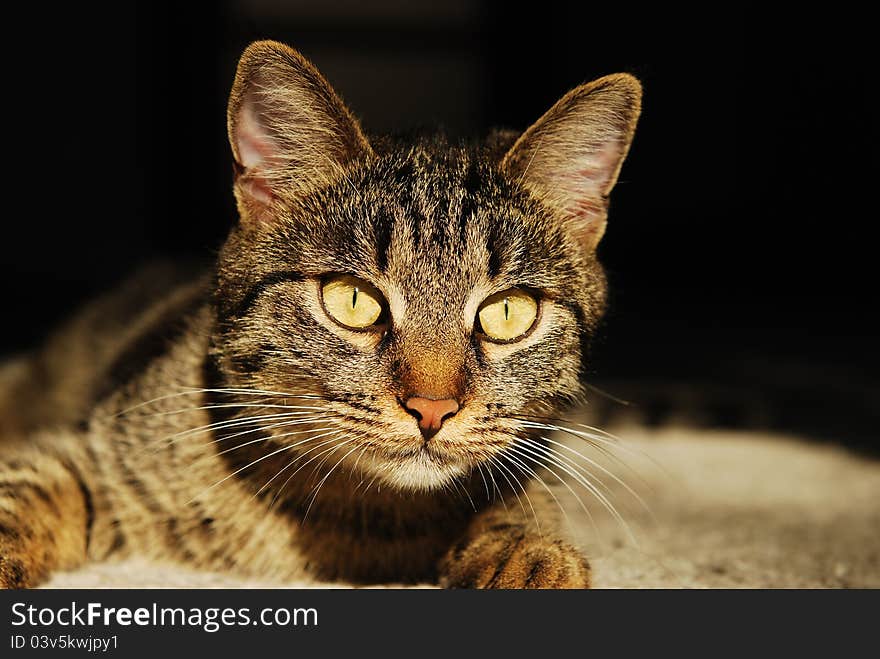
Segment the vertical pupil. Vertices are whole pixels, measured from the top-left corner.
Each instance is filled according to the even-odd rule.
[[[357,287],[353,287],[352,304],[352,309],[355,309],[359,290]]]
[[[504,298],[504,310],[505,320],[509,320],[509,311],[508,298]]]

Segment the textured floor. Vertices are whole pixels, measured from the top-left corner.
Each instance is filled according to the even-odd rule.
[[[797,588],[880,587],[880,462],[835,448],[776,435],[667,428],[656,432],[633,427],[617,429],[627,448],[615,451],[633,470],[614,469],[646,501],[650,515],[624,489],[617,487],[612,498],[629,526],[637,546],[622,525],[589,501],[595,519],[593,525],[564,487],[552,488],[567,506],[572,528],[592,559],[595,586],[608,588],[751,587]],[[223,575],[198,573],[165,566],[127,563],[87,567],[77,572],[55,575],[49,587],[209,587],[342,586],[338,584],[273,584],[239,580]]]

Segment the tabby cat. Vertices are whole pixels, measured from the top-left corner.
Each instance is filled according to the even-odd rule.
[[[434,582],[447,587],[512,588],[583,588],[591,583],[588,562],[575,548],[516,505],[520,486],[540,469],[546,446],[534,418],[555,414],[580,396],[586,349],[605,305],[606,282],[594,252],[605,228],[608,198],[631,142],[640,109],[641,85],[627,73],[608,76],[571,90],[522,135],[498,131],[478,145],[453,144],[441,137],[403,141],[386,137],[367,140],[356,119],[311,63],[286,45],[265,41],[248,46],[240,61],[228,107],[228,127],[235,167],[234,191],[240,216],[210,272],[181,282],[179,272],[147,271],[76,316],[39,351],[0,369],[0,585],[13,588],[39,585],[54,571],[133,556],[278,580],[317,579],[364,583]]]

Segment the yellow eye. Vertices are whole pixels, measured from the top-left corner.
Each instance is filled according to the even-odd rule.
[[[330,278],[323,283],[321,292],[325,310],[334,320],[347,327],[359,329],[366,328],[376,323],[382,314],[383,308],[383,296],[376,288],[364,280],[346,275],[341,275]]]
[[[482,304],[478,312],[479,323],[484,334],[492,340],[501,341],[508,341],[520,337],[530,329],[536,320],[538,308],[536,299],[528,293],[520,289],[513,288],[493,295],[486,299]]]

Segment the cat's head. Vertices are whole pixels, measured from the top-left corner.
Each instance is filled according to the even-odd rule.
[[[500,458],[522,434],[527,415],[554,411],[580,395],[584,349],[603,311],[606,283],[594,253],[605,227],[608,198],[630,144],[640,108],[641,85],[629,74],[612,75],[573,89],[521,136],[499,133],[477,147],[451,145],[439,138],[401,144],[389,139],[368,141],[356,120],[322,76],[299,53],[277,42],[251,44],[241,59],[229,104],[228,127],[236,168],[235,192],[241,218],[219,256],[217,300],[219,327],[215,342],[221,370],[233,386],[316,397],[286,399],[302,407],[300,420],[313,417],[315,423],[274,427],[278,442],[323,455],[401,489],[433,489]]]

